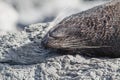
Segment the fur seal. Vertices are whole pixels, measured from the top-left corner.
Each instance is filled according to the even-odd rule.
[[[97,56],[114,57],[120,57],[120,0],[113,0],[105,4],[98,6],[95,7],[86,11],[84,11],[80,13],[74,14],[64,19],[50,30],[47,34],[42,40],[42,45],[48,48],[58,49],[67,51],[70,53],[78,53],[89,54]]]

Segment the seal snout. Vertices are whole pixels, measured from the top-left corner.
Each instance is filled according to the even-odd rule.
[[[48,35],[45,35],[41,42],[41,45],[46,48],[51,48],[54,44],[55,46],[55,42],[53,42],[57,39],[56,35],[54,35],[50,32],[48,33],[46,34]]]
[[[63,43],[65,43],[61,40],[65,37],[64,36],[62,32],[60,32],[52,31],[54,32],[50,31],[46,34],[48,35],[45,35],[41,42],[42,46],[46,48],[60,48],[62,44]]]

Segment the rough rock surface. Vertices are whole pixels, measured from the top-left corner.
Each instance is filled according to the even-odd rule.
[[[59,54],[55,52],[49,50],[45,50],[45,49],[41,47],[41,38],[43,37],[46,32],[49,25],[49,23],[41,23],[33,25],[26,27],[25,31],[13,33],[9,33],[5,36],[1,36],[0,39],[0,80],[119,80],[120,78],[120,58],[93,58],[82,56],[78,54],[74,55],[67,55]]]

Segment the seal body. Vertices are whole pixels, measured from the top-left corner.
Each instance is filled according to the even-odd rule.
[[[89,54],[99,56],[116,57],[120,57],[120,0],[114,0],[112,1],[107,3],[93,8],[86,11],[80,13],[74,14],[64,19],[50,30],[47,35],[43,38],[42,43],[45,47],[50,48],[58,49],[67,51],[70,53],[78,53]]]

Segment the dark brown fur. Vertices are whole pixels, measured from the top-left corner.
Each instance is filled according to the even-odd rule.
[[[89,10],[76,14],[72,15],[68,17],[63,20],[52,29],[49,32],[44,38],[42,41],[43,45],[46,47],[58,49],[70,51],[72,53],[84,53],[84,54],[88,53],[96,55],[114,57],[120,57],[120,0],[114,0],[110,2],[93,8]]]

